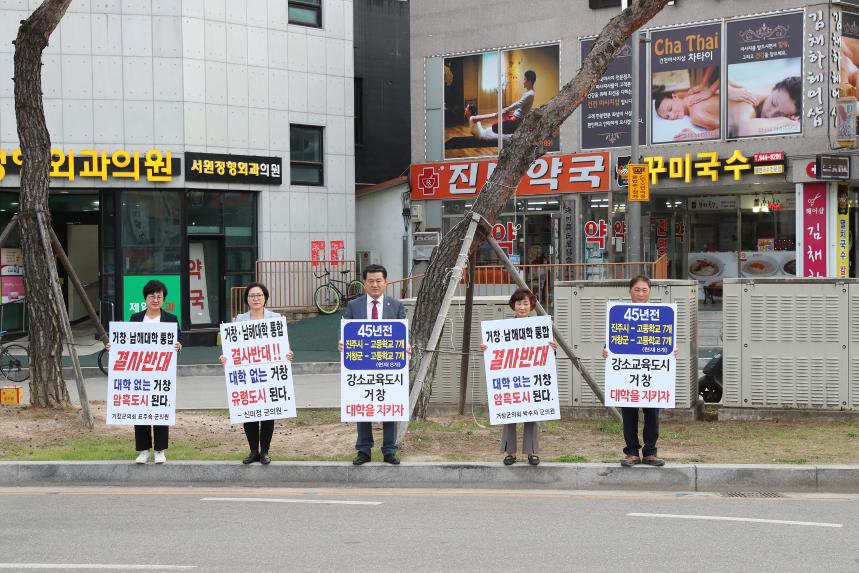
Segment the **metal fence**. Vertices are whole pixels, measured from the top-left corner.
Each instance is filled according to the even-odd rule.
[[[261,260],[256,263],[256,280],[266,285],[270,294],[268,307],[275,311],[315,307],[314,294],[319,286],[330,282],[344,294],[349,281],[358,278],[356,262],[352,260],[340,261],[324,260],[320,261],[293,260],[289,261]],[[557,281],[614,280],[628,279],[641,274],[657,279],[667,279],[667,259],[664,255],[654,262],[549,264],[516,265],[520,275],[543,303],[551,304],[554,286]],[[517,288],[505,267],[499,266],[477,266],[475,270],[475,296],[507,296]],[[387,283],[386,295],[401,299],[416,297],[424,274]],[[243,295],[244,287],[233,287],[230,291],[230,305],[232,317],[247,310]],[[465,278],[456,291],[456,296],[465,296]]]
[[[667,279],[667,258],[663,256],[654,262],[620,263],[533,264],[523,265],[516,265],[520,275],[532,291],[544,302],[551,300],[555,282],[560,281],[603,280],[617,280],[630,279],[638,275],[645,275],[653,279]],[[516,288],[514,281],[504,266],[477,266],[475,270],[475,296],[505,296],[511,294]],[[388,283],[385,295],[403,299],[416,297],[424,274]],[[464,296],[467,277],[466,272],[463,280],[457,289],[456,296]]]

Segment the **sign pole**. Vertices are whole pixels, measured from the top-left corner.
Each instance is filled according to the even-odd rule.
[[[638,163],[639,159],[639,98],[640,36],[637,30],[631,35],[631,46],[632,50],[631,59],[631,109],[630,142],[630,164]],[[626,262],[641,262],[642,253],[641,238],[641,203],[627,200],[626,204],[628,221],[628,226],[626,239],[628,245]]]

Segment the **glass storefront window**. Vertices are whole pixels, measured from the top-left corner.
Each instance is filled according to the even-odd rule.
[[[218,192],[200,191],[194,191],[188,190],[187,195],[188,234],[222,234],[221,220],[222,216],[221,200],[222,194]]]
[[[121,208],[122,226],[123,273],[127,275],[176,274],[182,273],[181,256],[181,210],[180,193],[173,191],[147,190],[143,191],[123,191]]]
[[[225,193],[223,200],[223,219],[227,246],[239,245],[256,246],[255,238],[256,194],[252,193]],[[228,270],[231,267],[228,262]]]

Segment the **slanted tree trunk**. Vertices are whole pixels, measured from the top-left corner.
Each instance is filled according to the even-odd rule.
[[[56,269],[52,253],[46,251],[40,234],[38,213],[44,213],[44,219],[50,225],[50,213],[48,209],[50,156],[51,142],[44,115],[42,92],[42,54],[52,33],[67,10],[71,0],[45,0],[26,20],[22,21],[15,41],[14,64],[14,94],[18,136],[23,158],[21,177],[19,223],[25,270],[24,280],[27,294],[27,305],[29,321],[30,397],[31,405],[37,407],[64,408],[70,405],[68,392],[62,374],[62,328],[56,302],[53,295],[53,282],[57,280]]]
[[[473,211],[481,215],[490,223],[494,222],[515,190],[531,163],[545,153],[542,142],[550,138],[552,134],[578,107],[602,76],[618,50],[634,32],[655,16],[670,0],[637,0],[629,8],[610,20],[598,37],[593,48],[575,77],[561,89],[557,95],[544,105],[528,113],[509,141],[505,141],[495,170],[482,189],[473,207]],[[420,350],[426,347],[445,292],[449,270],[454,266],[471,214],[467,212],[462,220],[445,235],[430,263],[419,290],[410,337],[415,350],[410,366],[411,372],[417,372],[422,360],[435,360],[435,356],[424,355]],[[425,418],[432,387],[432,377],[428,377],[421,391],[414,412],[415,418]],[[472,245],[473,252],[486,237],[480,230]]]

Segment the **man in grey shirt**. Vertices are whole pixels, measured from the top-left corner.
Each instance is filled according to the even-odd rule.
[[[502,127],[503,136],[509,136],[517,129],[525,115],[530,111],[533,105],[535,96],[534,85],[536,81],[536,74],[533,70],[529,70],[524,73],[523,87],[525,91],[519,99],[501,110],[502,120],[484,128],[481,122],[483,120],[498,117],[498,113],[475,115],[477,107],[471,104],[465,112],[472,124],[471,129],[472,134],[479,139],[497,139],[499,122]]]

